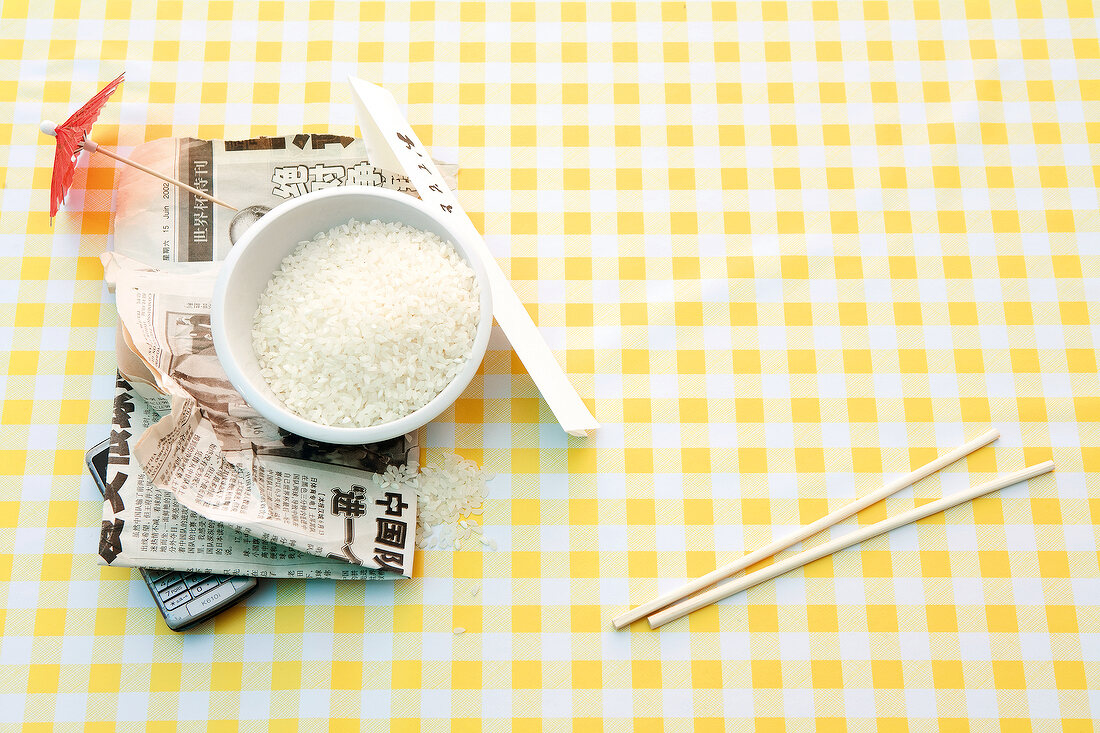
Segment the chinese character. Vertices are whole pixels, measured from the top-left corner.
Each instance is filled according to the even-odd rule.
[[[402,502],[402,494],[394,492],[385,492],[385,499],[380,499],[375,501],[376,505],[386,506],[385,514],[389,516],[402,516],[403,509],[408,508],[409,504]]]
[[[369,166],[365,160],[353,166],[347,169],[346,185],[356,185],[379,186],[385,183],[386,178],[381,169],[375,167]],[[371,179],[375,176],[377,180]]]
[[[122,552],[121,535],[125,521],[116,518],[113,523],[103,520],[101,523],[101,533],[99,551],[100,556],[110,564]],[[398,563],[402,557],[398,554]]]
[[[442,193],[442,189],[440,188],[438,184],[431,184],[428,188],[431,190],[435,191],[437,193]]]
[[[271,180],[275,185],[271,193],[285,199],[302,195],[309,192],[309,169],[304,165],[286,166],[274,168]]]
[[[453,208],[452,205],[444,204],[441,203],[440,205],[443,210],[448,213],[451,213]]]
[[[377,518],[378,531],[375,540],[377,543],[399,548],[404,548],[407,529],[406,523],[402,521]]]
[[[112,449],[108,456],[108,463],[113,464],[129,464],[129,458],[128,441],[132,436],[128,430],[118,430],[112,429],[110,436],[111,443],[110,444]]]
[[[415,145],[414,141],[408,136],[403,133],[399,132],[397,134],[398,139],[402,141],[406,145],[407,149],[413,149]]]
[[[344,492],[337,488],[333,488],[333,499],[331,509],[332,515],[343,515],[347,517],[362,517],[366,512],[363,498],[366,489],[360,486],[353,485],[349,491]]]
[[[121,427],[126,428],[130,428],[130,420],[129,416],[134,412],[135,407],[128,394],[119,393],[115,398],[113,408],[113,421]],[[123,390],[128,390],[132,387],[118,374],[116,381],[116,388]]]
[[[331,166],[320,163],[310,167],[309,179],[311,186],[311,190],[320,190],[326,188],[340,186],[344,179],[345,171],[343,166]]]
[[[403,554],[384,550],[376,548],[374,558],[381,570],[388,570],[400,573],[402,572]]]

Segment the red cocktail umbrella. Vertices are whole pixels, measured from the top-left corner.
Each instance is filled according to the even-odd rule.
[[[108,98],[123,80],[124,73],[117,77],[60,125],[48,120],[41,122],[41,132],[56,137],[56,146],[51,187],[51,202],[50,215],[52,220],[71,187],[79,154],[82,149],[91,153],[98,152],[164,180],[212,202],[236,211],[236,209],[202,191],[163,175],[133,161],[102,148],[88,137],[91,128]]]
[[[74,113],[62,125],[56,125],[48,121],[42,123],[43,132],[55,136],[57,140],[51,185],[51,202],[50,215],[52,219],[63,202],[73,181],[77,159],[84,142],[107,99],[124,79],[121,73],[117,78],[97,93],[93,98]]]

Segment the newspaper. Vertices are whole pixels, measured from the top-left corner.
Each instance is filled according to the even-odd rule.
[[[145,166],[176,178],[238,209],[236,213],[127,166],[120,171],[114,227],[115,251],[147,264],[220,261],[226,257],[233,242],[266,211],[287,200],[315,190],[344,185],[376,186],[416,194],[407,177],[399,173],[385,170],[371,163],[362,139],[328,134],[301,134],[283,137],[265,137],[236,141],[165,138],[146,143],[133,151],[132,158]],[[449,188],[454,188],[457,165],[437,163]]]
[[[380,579],[388,576],[379,570],[349,563],[345,559],[325,558],[303,553],[245,533],[229,524],[211,521],[181,505],[172,492],[158,488],[141,469],[133,455],[135,446],[147,429],[160,420],[161,414],[140,397],[119,374],[117,381],[106,481],[107,488],[99,549],[100,563],[118,566],[266,577],[318,577],[338,579]],[[395,442],[393,453],[400,454],[404,447]]]
[[[411,192],[406,179],[371,166],[360,141],[326,134],[236,141],[160,140],[138,148],[134,156],[150,167],[176,173],[193,186],[242,207],[235,213],[151,183],[147,176],[122,172],[117,204],[114,251],[103,255],[105,279],[116,290],[119,319],[118,368],[121,375],[157,418],[127,445],[128,457],[146,478],[133,483],[133,506],[150,506],[152,491],[169,492],[178,505],[208,520],[297,552],[342,561],[359,573],[372,569],[411,577],[415,543],[416,499],[414,487],[381,474],[415,475],[418,450],[416,433],[372,446],[336,446],[310,441],[283,431],[251,409],[231,386],[215,355],[210,328],[210,302],[218,265],[246,225],[279,201],[330,185],[373,185]],[[159,549],[160,559],[146,555],[156,543],[135,544],[125,529],[127,518],[106,500],[103,520],[112,524],[104,543],[113,564],[140,564],[153,567],[196,561],[175,548]],[[273,572],[267,563],[248,564],[238,556],[232,572],[253,574]],[[149,519],[130,514],[131,527]],[[161,520],[164,527],[176,526],[175,516]]]

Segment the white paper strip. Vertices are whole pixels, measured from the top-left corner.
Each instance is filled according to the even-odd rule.
[[[393,96],[380,86],[349,76],[359,125],[372,163],[405,173],[423,200],[432,207],[439,206],[442,212],[452,215],[454,227],[470,238],[487,269],[491,286],[495,318],[561,426],[570,435],[585,436],[599,425],[569,381],[480,234],[445,183],[430,156],[399,109]]]

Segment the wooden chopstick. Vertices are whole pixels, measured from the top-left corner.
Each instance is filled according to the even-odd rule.
[[[777,553],[855,514],[865,508],[915,483],[999,438],[999,432],[994,428],[981,435],[907,474],[861,497],[782,538],[727,564],[653,600],[616,616],[612,621],[615,628],[621,629],[629,624],[731,576],[752,565]]]
[[[1046,461],[910,510],[890,519],[884,520],[778,562],[770,566],[687,599],[649,616],[650,627],[656,628],[715,602],[740,592],[799,567],[868,539],[992,492],[1053,470],[1055,466],[1052,461]]]

